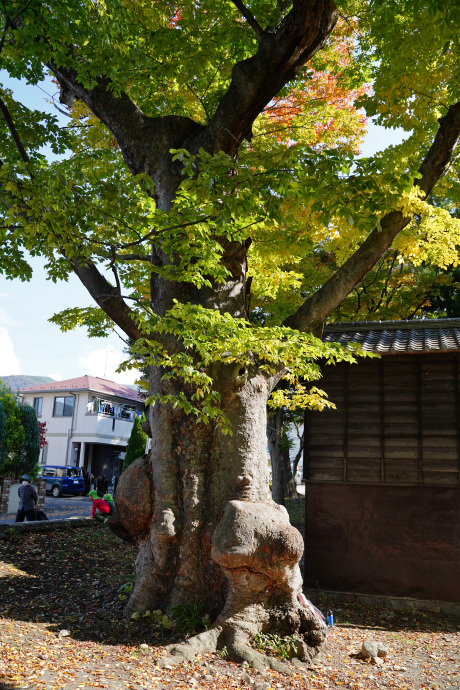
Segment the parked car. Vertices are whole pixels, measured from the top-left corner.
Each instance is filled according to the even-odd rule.
[[[46,480],[46,492],[51,493],[54,497],[58,497],[64,494],[80,495],[85,493],[85,486],[81,468],[77,467],[67,467],[52,465],[46,465],[41,467],[38,476]]]

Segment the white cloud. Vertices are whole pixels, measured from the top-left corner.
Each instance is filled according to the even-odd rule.
[[[0,375],[2,376],[15,375],[20,373],[20,367],[19,360],[15,352],[13,342],[7,329],[3,327],[0,327]]]
[[[125,358],[123,354],[115,349],[111,344],[107,348],[92,350],[86,355],[79,358],[79,367],[83,374],[95,376],[120,383],[129,384],[134,384],[140,373],[135,370],[130,370],[125,372],[117,373],[116,369]]]
[[[55,374],[51,373],[47,375],[55,381],[59,381],[63,380],[63,377],[59,374]]]
[[[0,307],[0,325],[9,327],[16,326],[17,326],[19,322],[13,319],[3,307]]]
[[[14,296],[7,292],[0,291],[0,302],[5,303],[6,308],[0,305],[0,326],[11,327],[20,325],[20,322],[15,319],[8,313],[7,308],[10,307],[15,311],[14,303],[16,300]]]

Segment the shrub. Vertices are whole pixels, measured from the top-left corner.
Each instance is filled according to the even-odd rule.
[[[20,405],[21,411],[22,423],[25,433],[25,440],[21,458],[18,464],[18,474],[27,474],[32,475],[36,474],[36,466],[38,462],[40,453],[40,437],[37,414],[34,408],[27,404]]]
[[[18,466],[21,460],[26,438],[26,434],[22,422],[21,407],[16,398],[8,387],[4,384],[0,382],[0,398],[6,418],[4,438],[5,438],[3,456],[0,456],[0,474],[7,476],[18,476]]]
[[[1,468],[6,452],[6,414],[4,408],[3,403],[0,399],[0,466]]]
[[[25,473],[35,477],[37,472],[40,449],[40,436],[37,416],[35,411],[30,405],[20,404],[16,397],[5,384],[0,383],[0,475],[17,477]]]
[[[142,420],[140,417],[136,417],[134,421],[129,440],[126,449],[126,453],[123,467],[123,471],[135,460],[143,455],[145,451],[147,436],[142,430]]]

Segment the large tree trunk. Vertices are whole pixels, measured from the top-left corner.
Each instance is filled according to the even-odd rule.
[[[215,426],[201,424],[168,406],[151,407],[150,422],[153,445],[150,457],[136,461],[122,474],[117,489],[117,514],[112,522],[115,529],[124,529],[138,546],[137,581],[126,610],[127,614],[160,608],[164,610],[179,602],[200,602],[215,622],[211,629],[171,652],[176,654],[176,660],[190,657],[199,651],[226,647],[231,659],[247,661],[257,668],[266,665],[265,656],[250,647],[250,639],[259,631],[275,631],[283,635],[299,634],[297,656],[308,661],[316,654],[325,639],[326,627],[297,600],[303,586],[298,563],[303,552],[303,542],[297,530],[290,525],[286,510],[274,503],[270,495],[266,454],[266,405],[272,382],[257,372],[222,366],[218,378],[224,413],[231,423],[233,435],[225,435]],[[155,369],[151,375],[151,388],[165,390]]]

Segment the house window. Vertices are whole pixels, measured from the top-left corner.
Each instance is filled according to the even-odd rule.
[[[38,398],[34,398],[33,404],[33,408],[35,409],[37,416],[38,417],[40,417],[42,413],[42,407],[43,399],[44,398],[40,397]]]
[[[74,403],[74,399],[73,395],[68,397],[55,397],[54,402],[53,417],[71,417],[73,413]]]

